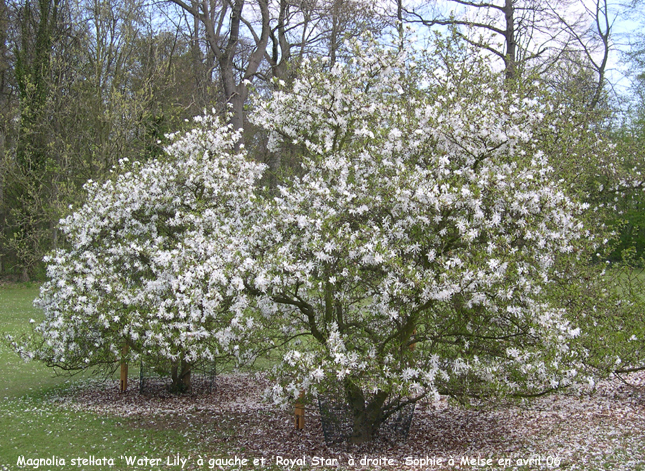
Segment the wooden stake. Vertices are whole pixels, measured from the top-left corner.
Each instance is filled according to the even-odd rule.
[[[304,396],[304,392],[305,391],[301,392],[299,397],[295,404],[295,428],[300,430],[305,428],[305,419]]]
[[[409,350],[411,351],[415,351],[416,347],[416,342],[409,344]],[[415,328],[413,331],[413,336],[415,336],[417,332],[417,331]]]
[[[122,358],[120,374],[120,393],[126,392],[128,383],[128,365],[125,360],[125,356],[127,355],[128,351],[128,345],[126,344],[123,348],[122,353],[123,357]]]

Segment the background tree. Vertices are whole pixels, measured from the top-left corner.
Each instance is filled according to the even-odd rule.
[[[271,20],[270,46],[265,57],[271,68],[272,77],[290,82],[296,75],[298,65],[305,57],[318,56],[326,56],[330,58],[330,64],[334,64],[342,47],[349,38],[358,36],[365,31],[372,31],[376,34],[383,28],[385,21],[377,11],[374,5],[363,1],[323,0],[294,3],[288,0],[280,0],[277,12]]]
[[[46,128],[49,118],[48,109],[51,87],[52,58],[61,30],[59,20],[61,7],[58,0],[41,0],[36,3],[25,2],[15,13],[18,24],[18,44],[15,50],[15,63],[14,72],[19,98],[19,126],[17,133],[15,153],[10,157],[3,154],[5,176],[4,188],[5,220],[11,229],[4,233],[4,245],[13,251],[23,280],[27,282],[34,267],[48,248],[48,233],[51,229],[47,196],[51,189],[48,180],[48,171],[52,166],[52,160],[48,154],[49,137]]]
[[[2,112],[0,124],[0,155],[4,155],[8,123],[7,120],[7,112],[10,108],[9,106],[10,94],[9,77],[11,65],[10,66],[8,37],[9,29],[9,9],[6,4],[5,0],[1,0],[0,3],[0,108]]]
[[[0,240],[2,240],[5,231],[6,223],[6,217],[4,200],[6,180],[5,159],[5,154],[12,145],[6,141],[11,139],[13,134],[12,130],[13,114],[16,106],[13,102],[15,97],[10,83],[12,66],[10,58],[9,43],[10,10],[4,0],[0,1],[0,229]],[[4,271],[4,261],[6,254],[5,249],[0,243],[0,276]]]
[[[57,222],[71,204],[82,198],[82,185],[89,179],[102,180],[120,158],[146,159],[161,153],[165,133],[179,128],[183,120],[202,110],[201,104],[197,106],[193,86],[181,72],[189,61],[189,48],[176,31],[155,31],[147,9],[137,2],[113,2],[88,1],[71,6],[59,4],[54,39],[45,66],[37,66],[35,48],[39,17],[36,10],[15,4],[11,14],[29,16],[9,39],[9,45],[16,45],[23,65],[9,70],[7,83],[22,81],[14,100],[8,99],[5,127],[9,126],[10,134],[2,162],[3,197],[2,214],[4,221],[1,242],[6,273],[18,272],[22,280],[43,275],[41,261],[44,254],[58,243]],[[13,131],[9,117],[19,116],[20,128]],[[32,84],[38,75],[38,87]]]
[[[620,234],[620,239],[612,256],[612,260],[617,261],[622,258],[623,251],[635,251],[627,258],[633,263],[641,266],[645,247],[645,201],[642,190],[644,183],[640,181],[645,170],[643,164],[645,158],[645,42],[642,35],[635,35],[632,39],[631,47],[627,57],[630,65],[630,73],[633,78],[628,109],[624,116],[623,121],[612,129],[612,137],[617,147],[617,152],[622,158],[622,167],[624,171],[635,174],[635,178],[625,178],[632,186],[631,190],[623,188],[621,192],[614,191],[605,199],[618,206],[610,221]],[[645,18],[642,13],[642,4],[637,3],[635,9],[631,11],[637,19],[640,14],[641,23]]]
[[[270,32],[269,0],[259,0],[249,7],[258,7],[250,16],[259,15],[259,32],[256,32],[252,21],[243,17],[245,0],[230,2],[226,0],[213,0],[209,2],[195,2],[187,3],[182,0],[172,0],[172,2],[201,22],[208,47],[216,59],[225,103],[230,105],[232,112],[230,119],[235,128],[243,129],[244,125],[244,106],[248,96],[250,82],[258,71],[265,54]],[[248,37],[255,39],[254,44],[247,42],[243,32],[246,27],[249,31]]]
[[[589,6],[585,1],[578,4],[585,12],[584,18],[591,23],[590,27],[583,29],[568,21],[554,7],[553,11],[576,45],[576,49],[585,60],[578,62],[592,71],[595,76],[593,91],[585,101],[589,110],[594,110],[603,100],[603,95],[606,91],[606,77],[610,55],[613,48],[613,27],[618,15],[617,11],[612,11],[609,3],[605,0],[597,0]]]
[[[576,12],[575,4],[561,1],[553,2],[542,0],[503,0],[499,1],[461,0],[453,0],[444,6],[437,3],[431,3],[426,6],[410,9],[405,9],[407,21],[417,22],[431,28],[438,26],[453,26],[461,38],[478,48],[487,51],[503,62],[507,78],[511,79],[529,71],[533,71],[539,74],[546,73],[553,64],[557,63],[561,54],[570,50],[576,38],[583,47],[588,47],[580,32],[587,19]]]

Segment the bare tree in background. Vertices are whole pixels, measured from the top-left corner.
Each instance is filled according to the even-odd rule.
[[[450,0],[445,8],[439,8],[436,3],[426,5],[422,8],[404,9],[406,20],[415,23],[420,23],[428,27],[443,26],[454,27],[458,35],[469,43],[502,59],[507,78],[512,79],[536,62],[541,62],[540,67],[544,69],[557,60],[561,52],[567,50],[571,42],[570,33],[579,23],[579,15],[565,18],[564,13],[558,14],[548,0]],[[558,1],[557,8],[561,11],[569,11],[569,5],[563,1]]]
[[[584,11],[585,22],[588,26],[582,29],[571,23],[554,8],[553,12],[564,27],[576,45],[576,49],[583,60],[579,65],[590,70],[595,76],[594,85],[587,103],[588,110],[594,110],[600,103],[606,88],[606,76],[609,56],[613,46],[613,40],[612,36],[614,24],[618,16],[618,12],[612,12],[608,0],[594,0],[593,4],[580,0],[577,6]]]
[[[348,37],[355,37],[368,30],[375,32],[379,32],[385,25],[383,21],[379,16],[375,8],[375,2],[370,3],[364,0],[328,0],[323,3],[324,23],[328,32],[328,53],[332,64],[336,62],[344,42]]]
[[[183,0],[169,0],[199,21],[208,46],[218,64],[219,74],[225,101],[232,109],[231,124],[237,129],[244,127],[244,104],[248,96],[250,82],[256,74],[265,55],[270,33],[270,23],[269,0],[257,0],[245,10],[246,0],[191,0],[190,4]],[[255,39],[253,44],[249,43],[248,37]]]
[[[355,37],[367,30],[381,32],[385,23],[383,15],[377,12],[375,4],[362,0],[278,0],[271,10],[270,44],[265,54],[265,59],[269,65],[272,77],[283,79],[293,79],[298,65],[305,56],[322,54],[329,57],[332,64],[337,60],[343,44],[350,37]],[[254,39],[257,43],[259,38],[254,35]]]

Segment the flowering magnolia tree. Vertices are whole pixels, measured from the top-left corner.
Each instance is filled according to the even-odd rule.
[[[584,208],[567,197],[542,150],[535,133],[545,115],[543,105],[508,91],[502,79],[478,60],[439,63],[428,58],[417,59],[364,43],[349,62],[325,69],[324,64],[310,63],[290,92],[275,92],[269,101],[260,103],[252,121],[271,132],[273,150],[279,152],[282,145],[299,146],[302,152],[302,173],[279,188],[279,196],[265,202],[263,222],[248,229],[257,248],[248,259],[242,278],[267,318],[284,326],[282,334],[292,339],[279,373],[280,382],[272,391],[277,402],[301,392],[322,393],[341,390],[353,414],[353,441],[372,440],[380,425],[403,405],[428,395],[448,394],[453,396],[536,395],[578,382],[577,353],[569,348],[568,341],[580,334],[563,309],[543,296],[557,257],[574,257],[586,235],[577,216]]]
[[[189,384],[191,366],[202,361],[212,361],[218,357],[237,353],[238,344],[252,326],[252,319],[244,313],[244,299],[231,288],[227,272],[229,263],[238,266],[235,260],[236,218],[244,217],[252,205],[255,181],[261,174],[263,167],[248,160],[244,150],[234,151],[240,134],[222,125],[216,117],[197,118],[195,130],[175,137],[163,160],[131,165],[123,160],[115,178],[102,184],[90,182],[86,185],[87,203],[60,223],[70,248],[58,250],[47,257],[49,282],[45,283],[36,304],[45,312],[45,321],[36,327],[37,336],[29,343],[18,346],[24,356],[38,358],[55,367],[72,370],[98,365],[114,365],[127,344],[130,359],[142,358],[157,365],[169,365],[176,389]]]
[[[549,107],[516,93],[479,58],[458,59],[449,53],[414,57],[367,42],[355,45],[352,60],[329,67],[324,61],[307,63],[291,91],[278,91],[254,107],[253,124],[269,133],[272,152],[287,148],[300,154],[300,168],[276,190],[261,190],[257,184],[263,170],[234,145],[239,136],[213,118],[201,118],[196,129],[175,139],[166,159],[120,169],[124,173],[104,184],[89,183],[87,204],[62,222],[71,247],[49,256],[49,277],[39,300],[47,319],[36,329],[42,338],[40,347],[24,352],[66,369],[113,361],[126,343],[132,353],[173,362],[178,382],[191,364],[223,354],[239,354],[280,345],[285,353],[271,393],[275,402],[284,403],[300,394],[342,394],[351,410],[354,442],[372,440],[385,420],[406,404],[427,396],[535,395],[580,382],[579,355],[569,344],[580,332],[563,308],[543,294],[563,256],[574,262],[589,235],[577,216],[584,209],[562,190],[542,147],[550,139],[542,127]]]

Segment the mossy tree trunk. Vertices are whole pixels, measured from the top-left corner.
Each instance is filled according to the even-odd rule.
[[[348,403],[352,416],[352,434],[349,440],[353,443],[363,443],[371,441],[377,436],[379,429],[385,418],[384,411],[384,407],[389,394],[383,391],[379,391],[373,396],[367,400],[361,388],[350,382],[346,382],[345,387],[345,391]]]
[[[192,390],[191,379],[191,364],[182,359],[181,361],[176,362],[172,365],[171,372],[172,381],[171,390],[178,393],[189,392]]]

